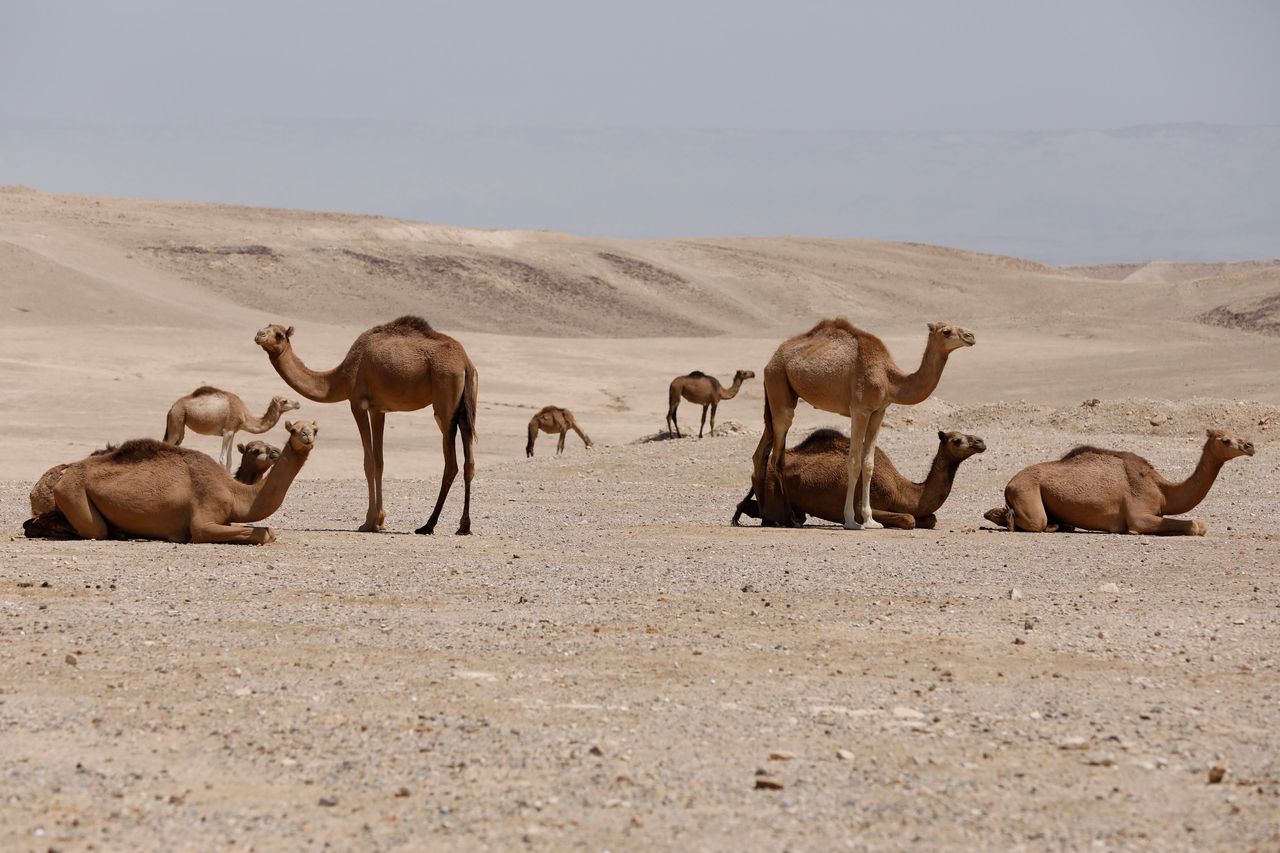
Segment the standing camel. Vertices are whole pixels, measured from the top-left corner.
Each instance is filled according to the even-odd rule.
[[[681,437],[676,417],[676,412],[682,397],[692,403],[702,406],[702,418],[698,437],[702,439],[709,408],[711,419],[711,430],[714,435],[716,409],[720,401],[731,399],[736,396],[744,380],[754,378],[755,372],[747,370],[737,370],[731,388],[725,389],[717,379],[700,371],[695,371],[672,380],[669,390],[669,408],[666,420],[668,433]]]
[[[250,415],[242,399],[235,394],[210,386],[201,386],[191,393],[177,400],[168,411],[164,441],[169,444],[181,445],[186,427],[199,434],[222,436],[222,446],[219,458],[230,472],[233,466],[233,449],[236,432],[242,430],[254,434],[262,434],[273,428],[283,413],[301,408],[299,403],[280,396],[274,396],[261,419]]]
[[[464,506],[457,534],[470,534],[469,508],[474,467],[474,450],[478,373],[460,342],[433,329],[426,320],[415,316],[405,316],[360,333],[339,365],[330,371],[314,371],[305,366],[291,348],[292,326],[269,325],[258,332],[254,341],[266,351],[273,367],[289,386],[310,400],[328,403],[348,400],[361,437],[368,490],[368,507],[365,521],[358,529],[364,533],[384,530],[383,489],[383,435],[386,413],[433,408],[434,418],[443,436],[444,467],[438,498],[430,518],[416,533],[432,534],[458,469],[456,439],[461,432],[464,457]]]
[[[881,339],[851,325],[845,317],[821,321],[809,331],[783,342],[766,366],[764,375],[765,397],[763,434],[754,455],[753,487],[761,502],[762,518],[790,527],[795,521],[786,497],[785,472],[785,444],[799,398],[818,409],[850,417],[851,424],[848,463],[848,485],[844,507],[844,527],[851,530],[882,528],[873,516],[870,495],[876,440],[887,407],[893,403],[912,405],[924,401],[936,387],[951,351],[975,344],[973,332],[944,322],[928,324],[929,334],[921,366],[909,375],[898,368]],[[766,464],[772,468],[774,490],[766,491]]]
[[[534,445],[539,431],[551,434],[560,434],[556,454],[560,455],[564,450],[567,432],[571,429],[583,440],[585,447],[591,448],[593,443],[589,436],[579,427],[571,411],[564,408],[553,406],[546,406],[530,419],[528,430],[528,440],[526,448],[527,457],[534,456]]]

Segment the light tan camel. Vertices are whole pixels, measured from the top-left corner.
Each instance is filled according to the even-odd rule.
[[[591,448],[593,443],[589,436],[579,427],[571,411],[564,408],[553,406],[546,406],[532,417],[528,426],[528,440],[526,448],[527,457],[534,456],[534,445],[539,432],[559,435],[556,454],[560,455],[564,450],[567,432],[571,429],[582,439],[586,448]]]
[[[989,510],[983,517],[1006,529],[1033,532],[1056,532],[1079,528],[1101,532],[1172,535],[1205,535],[1206,525],[1198,520],[1166,517],[1189,512],[1204,499],[1226,460],[1255,454],[1254,443],[1225,431],[1210,429],[1196,468],[1187,479],[1177,484],[1163,478],[1148,461],[1132,453],[1087,446],[1076,447],[1058,460],[1031,465],[1015,475],[1005,489],[1005,507]]]
[[[433,407],[434,418],[443,435],[444,468],[438,498],[430,518],[416,533],[432,534],[458,469],[456,443],[461,432],[464,457],[464,507],[457,534],[470,534],[469,508],[474,470],[473,447],[477,409],[478,374],[461,343],[437,331],[421,318],[407,315],[359,334],[339,366],[324,372],[308,369],[293,352],[290,339],[295,329],[271,324],[258,332],[254,341],[266,351],[274,368],[289,386],[310,400],[328,403],[348,400],[361,437],[368,490],[368,510],[360,532],[383,531],[385,519],[382,484],[384,414]]]
[[[57,510],[31,519],[23,526],[30,537],[64,538],[69,530],[82,539],[105,539],[113,535],[175,542],[265,544],[275,541],[275,532],[270,527],[249,527],[242,523],[262,520],[278,510],[288,489],[313,449],[317,431],[314,422],[285,422],[290,438],[280,458],[261,482],[251,486],[237,482],[208,455],[147,438],[128,441],[109,453],[91,457],[69,465],[53,491]]]
[[[246,443],[238,443],[237,448],[241,454],[241,462],[233,476],[239,482],[252,485],[260,481],[279,458],[281,451],[274,446],[260,440],[256,440]]]
[[[848,460],[848,487],[843,516],[845,529],[882,528],[873,516],[870,495],[877,435],[887,407],[894,403],[909,405],[924,401],[936,387],[951,351],[975,344],[973,332],[947,323],[932,323],[921,365],[912,375],[901,372],[878,337],[852,326],[845,317],[820,321],[814,328],[781,344],[765,368],[764,432],[754,455],[753,488],[761,500],[762,517],[786,526],[793,523],[785,493],[785,439],[794,417],[796,401],[802,399],[821,410],[849,416],[851,442]],[[764,489],[766,464],[774,468],[774,491]]]
[[[695,371],[672,380],[669,389],[669,407],[666,420],[668,433],[681,437],[676,415],[678,407],[682,398],[702,407],[702,418],[698,437],[702,438],[709,410],[711,419],[711,430],[714,435],[716,413],[719,402],[734,398],[739,391],[744,380],[755,377],[755,372],[748,370],[737,370],[731,387],[725,389],[717,379],[700,371]]]
[[[906,529],[935,527],[937,511],[948,497],[961,461],[986,451],[985,442],[979,437],[956,432],[938,431],[939,445],[926,478],[922,483],[914,483],[899,473],[886,453],[879,446],[875,450],[875,464],[871,484],[872,518],[885,526]],[[806,514],[837,523],[843,523],[843,509],[847,492],[849,439],[837,430],[823,429],[814,432],[797,446],[788,450],[786,494],[790,500],[796,523],[803,524]],[[742,514],[760,519],[758,503],[751,492],[737,507],[732,522],[736,527]],[[773,477],[770,468],[765,476]]]
[[[52,511],[56,508],[53,495],[55,487],[70,463],[61,463],[50,468],[43,474],[33,487],[30,493],[30,503],[33,516],[37,516]],[[99,456],[110,452],[115,449],[115,445],[109,444],[104,448],[92,451],[91,456]]]
[[[300,408],[299,403],[278,395],[273,398],[261,419],[250,415],[241,398],[235,394],[210,386],[202,386],[175,402],[168,412],[164,439],[166,443],[177,445],[182,443],[185,427],[199,434],[222,436],[222,447],[219,458],[230,472],[233,462],[232,451],[236,432],[242,430],[254,434],[262,434],[273,428],[284,413]]]

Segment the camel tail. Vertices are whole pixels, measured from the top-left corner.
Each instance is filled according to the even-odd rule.
[[[180,445],[183,439],[185,431],[185,416],[183,408],[179,401],[172,405],[167,415],[164,442],[173,445]]]
[[[465,372],[464,387],[461,400],[455,412],[453,426],[460,431],[473,442],[477,441],[476,419],[478,395],[478,375],[474,366],[468,365]]]
[[[573,431],[584,441],[585,446],[589,447],[593,447],[593,442],[589,436],[579,427],[572,413],[566,410],[565,413],[568,424]]]

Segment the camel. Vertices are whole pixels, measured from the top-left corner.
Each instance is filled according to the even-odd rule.
[[[1197,466],[1186,480],[1176,483],[1164,479],[1147,460],[1135,454],[1083,445],[1072,449],[1059,460],[1032,464],[1016,474],[1005,488],[1005,506],[985,512],[984,518],[1011,531],[1044,532],[1070,531],[1076,528],[1113,533],[1203,536],[1208,528],[1199,520],[1166,517],[1189,512],[1205,498],[1225,461],[1241,456],[1254,456],[1254,443],[1225,431],[1210,428]]]
[[[433,329],[427,321],[417,316],[405,316],[359,334],[340,365],[328,371],[312,371],[294,354],[291,343],[294,328],[270,324],[256,334],[255,341],[268,355],[272,366],[292,389],[311,400],[327,403],[348,400],[361,437],[368,490],[368,508],[361,532],[382,532],[386,516],[383,506],[383,434],[386,413],[418,410],[430,406],[443,437],[444,468],[438,498],[429,520],[414,532],[432,534],[458,469],[456,441],[461,432],[464,457],[464,507],[457,534],[470,534],[469,508],[474,470],[473,447],[477,409],[478,373],[460,342]]]
[[[740,370],[736,371],[732,385],[727,389],[714,377],[696,370],[688,374],[674,378],[669,386],[669,407],[666,420],[668,434],[682,437],[676,418],[676,413],[682,397],[692,403],[702,406],[702,418],[698,437],[702,439],[709,409],[711,420],[711,430],[714,435],[716,413],[719,402],[734,398],[739,391],[744,380],[755,377],[755,372],[748,370]]]
[[[253,486],[235,481],[220,464],[206,454],[151,439],[134,439],[107,453],[69,464],[54,489],[56,510],[29,520],[24,526],[28,537],[64,538],[68,527],[79,538],[100,540],[113,536],[201,543],[269,544],[277,538],[270,527],[250,527],[242,523],[262,520],[276,511],[313,448],[318,430],[314,422],[285,422],[290,437],[281,456],[264,479]]]
[[[52,467],[45,471],[30,492],[30,503],[33,516],[38,516],[56,509],[53,493],[55,487],[70,463],[62,463]],[[115,449],[115,445],[109,444],[104,448],[93,451],[90,455],[95,456],[103,455]]]
[[[985,442],[979,437],[956,432],[938,431],[939,445],[926,479],[920,483],[911,482],[898,471],[884,451],[877,446],[871,485],[872,519],[887,527],[933,529],[936,525],[936,512],[948,497],[961,461],[986,451]],[[823,429],[814,432],[799,445],[789,450],[786,489],[797,524],[803,524],[806,514],[837,523],[844,522],[843,508],[847,491],[847,459],[850,447],[850,440],[837,430]],[[759,505],[751,491],[735,510],[732,522],[737,527],[741,514],[760,519]],[[774,476],[770,469],[765,476]]]
[[[846,318],[822,320],[810,330],[781,344],[765,368],[764,431],[753,458],[753,491],[760,497],[762,517],[776,523],[794,525],[786,496],[785,439],[794,417],[796,401],[801,398],[820,410],[850,416],[850,445],[843,527],[852,530],[883,527],[873,516],[870,494],[874,468],[876,439],[887,407],[892,403],[911,405],[924,401],[936,388],[951,351],[975,344],[974,334],[966,329],[943,322],[928,324],[929,335],[920,367],[912,375],[901,372],[879,338],[851,325]],[[767,463],[774,470],[773,491],[765,490]]]
[[[242,483],[252,485],[260,481],[279,458],[281,451],[274,446],[260,440],[238,444],[237,448],[241,454],[241,462],[234,475],[234,479]]]
[[[261,419],[250,415],[242,399],[235,394],[210,386],[202,386],[172,404],[168,413],[164,441],[173,445],[181,445],[186,427],[199,434],[222,436],[222,447],[219,458],[230,472],[232,468],[232,451],[236,432],[242,430],[254,434],[262,434],[273,428],[283,413],[299,409],[301,404],[281,396],[274,396]]]
[[[527,457],[534,456],[534,445],[539,431],[560,435],[556,451],[557,455],[563,454],[567,432],[571,429],[582,439],[586,448],[591,448],[593,443],[589,436],[579,427],[571,411],[564,408],[553,406],[546,406],[529,421],[526,451]]]

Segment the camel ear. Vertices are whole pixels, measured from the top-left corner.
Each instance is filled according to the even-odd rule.
[[[294,327],[290,326],[285,331],[286,338],[291,338],[294,332]]]
[[[240,453],[244,453],[246,448],[246,444],[242,442],[237,444],[237,449]]]
[[[928,328],[930,332],[937,332],[945,326],[945,323],[939,322],[933,322],[928,324]]]
[[[287,431],[292,432],[294,427],[294,421],[285,421],[284,426]]]
[[[944,441],[947,439],[947,435],[945,431],[939,430],[938,433],[938,437],[940,441]]]
[[[1206,434],[1208,438],[1212,439],[1221,438],[1225,434],[1220,430],[1211,428],[1206,430]]]

